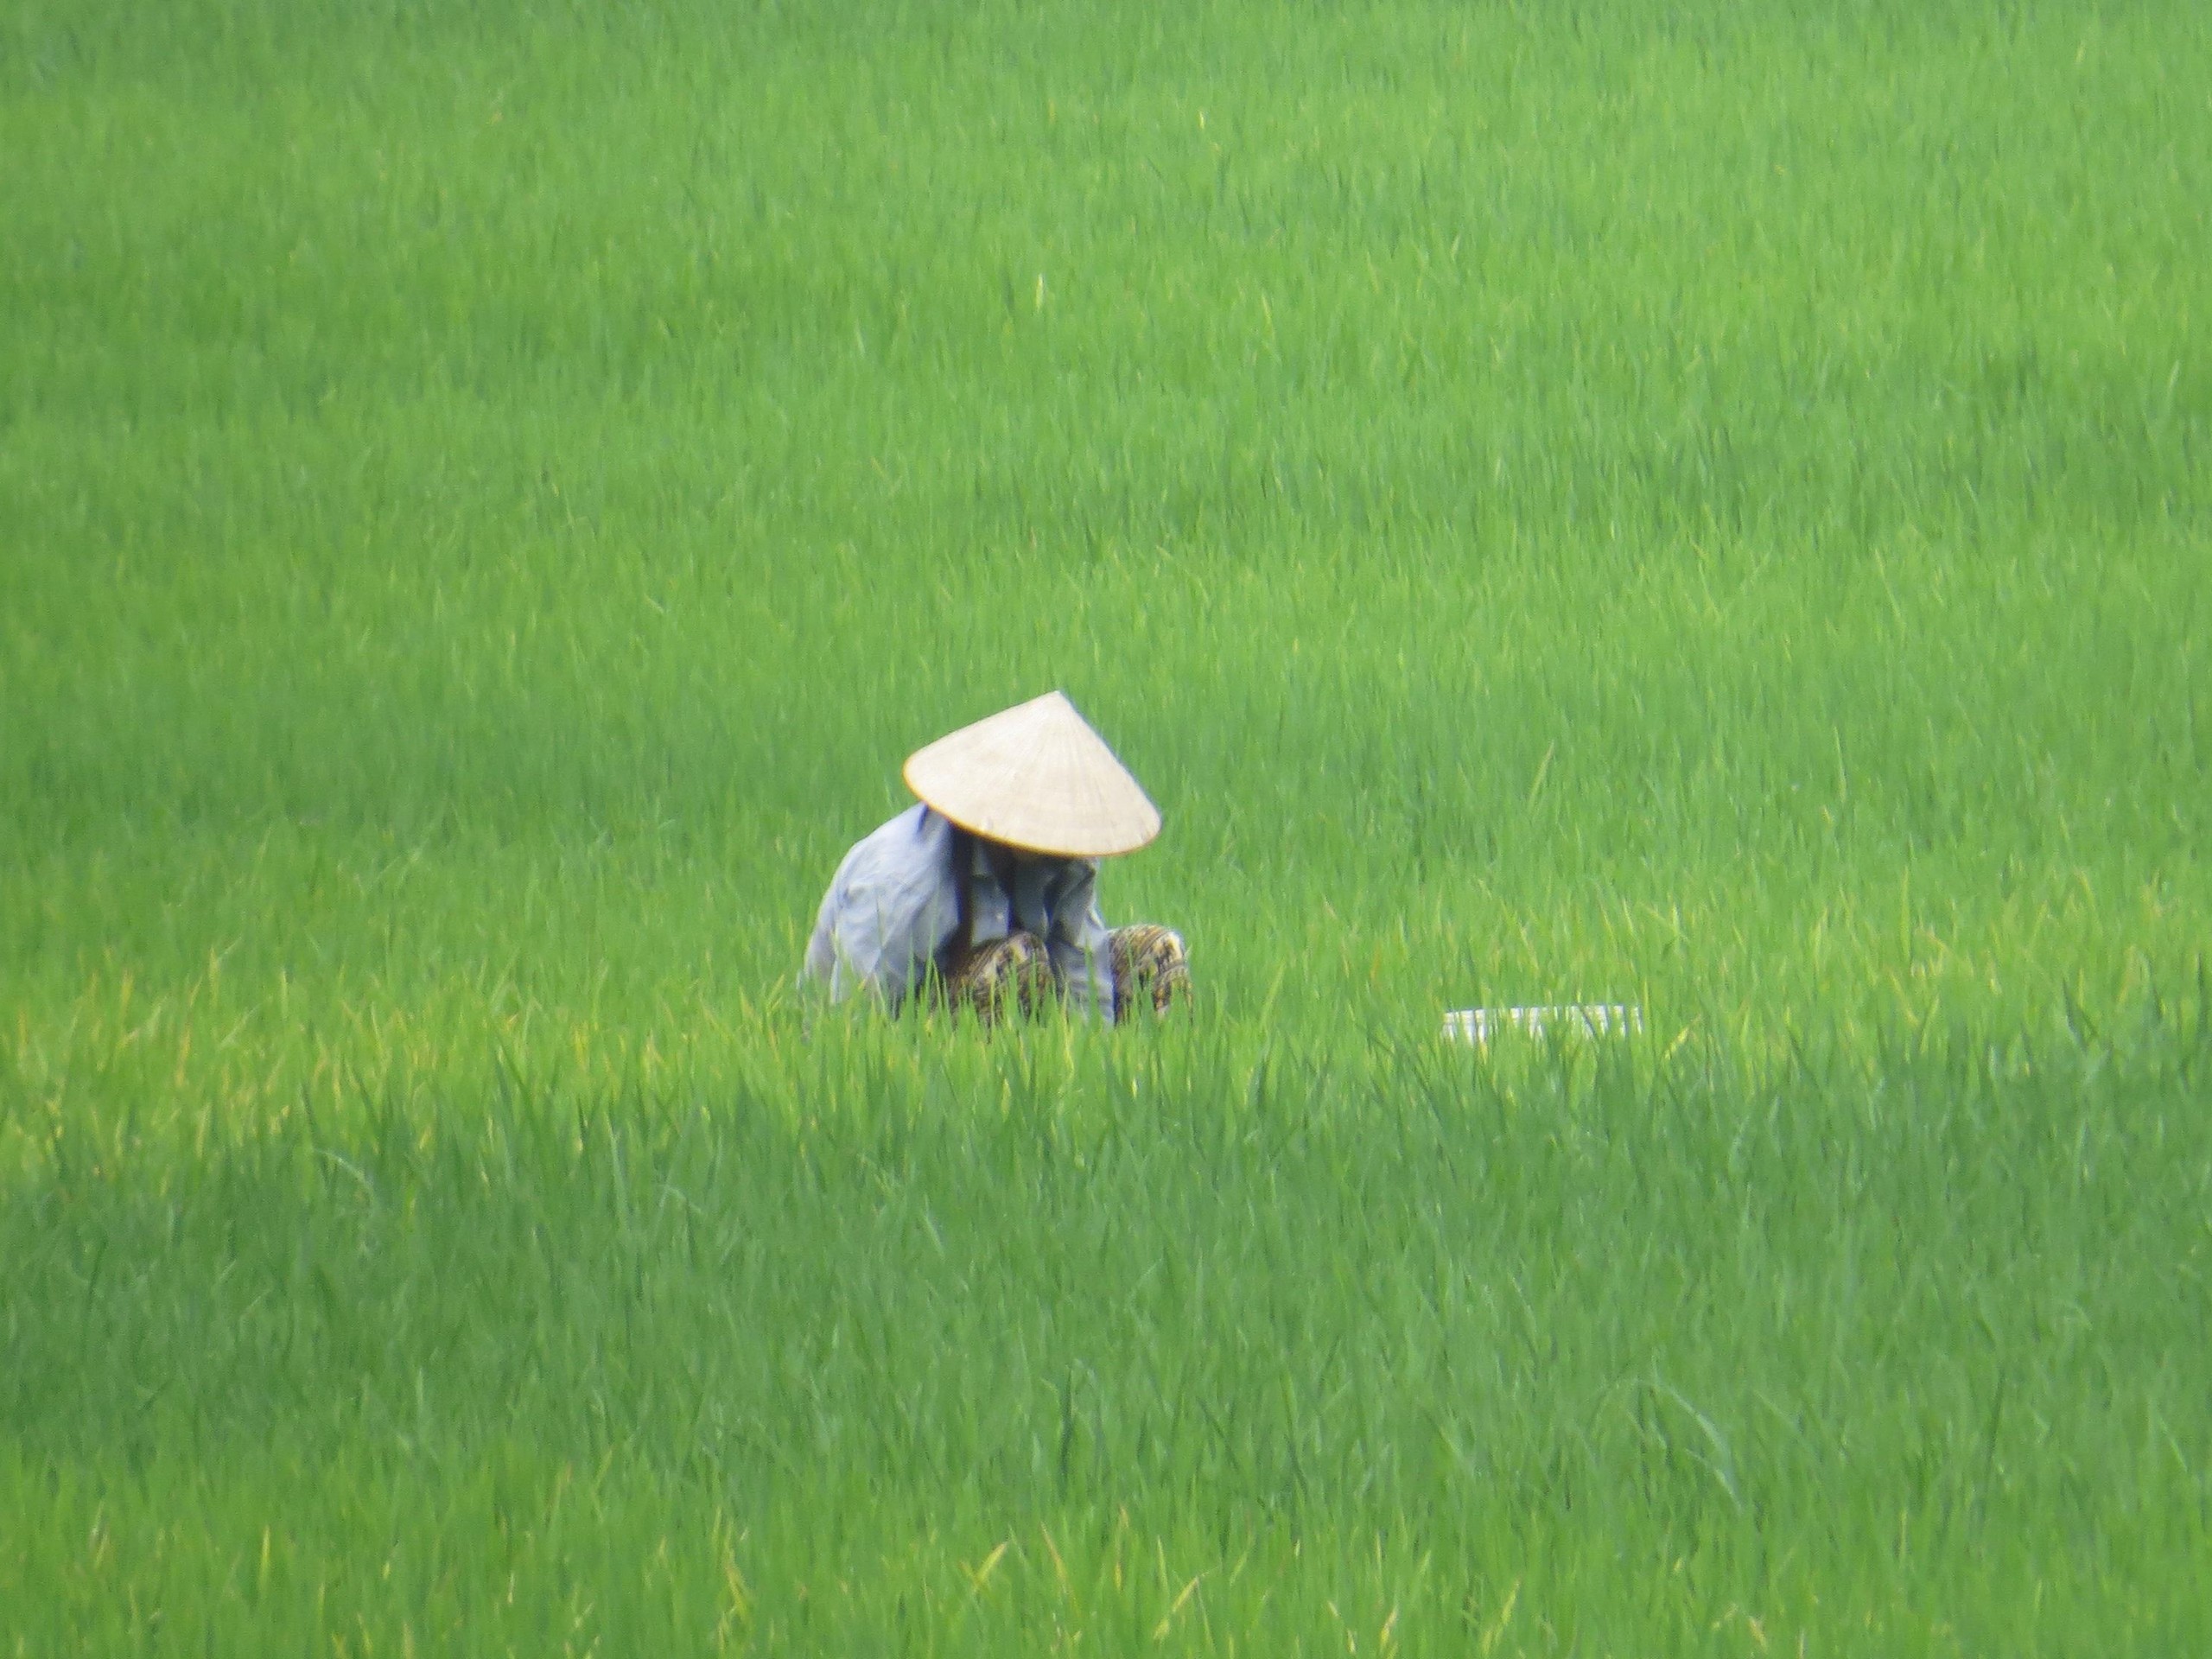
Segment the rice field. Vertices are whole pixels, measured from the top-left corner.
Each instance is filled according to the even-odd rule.
[[[290,0],[0,1],[0,1653],[2183,1654],[2212,1648],[2212,12],[1983,0],[1131,8]],[[1063,686],[1159,801],[1166,833],[1101,881],[1108,918],[1180,926],[1200,992],[1185,1017],[1105,1033],[1057,1020],[1006,1033],[818,1007],[792,981],[814,907],[842,849],[905,804],[899,760],[944,730]],[[1634,1004],[1640,1029],[1441,1041],[1447,1009]]]

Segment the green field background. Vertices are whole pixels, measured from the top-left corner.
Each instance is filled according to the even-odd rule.
[[[0,1652],[2184,1653],[2212,1648],[2212,13],[2190,3],[1192,5],[4,0],[0,27]],[[838,855],[906,801],[897,763],[931,736],[1060,685],[1146,782],[1166,830],[1103,877],[1106,915],[1185,931],[1198,999],[1157,1027],[978,1032],[815,1007],[792,974]],[[1635,1040],[1447,1049],[1445,1009],[1573,999],[1641,1003]]]

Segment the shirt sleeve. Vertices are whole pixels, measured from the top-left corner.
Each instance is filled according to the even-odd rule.
[[[1052,962],[1068,988],[1069,1001],[1081,1011],[1110,1025],[1115,1020],[1115,997],[1111,968],[1109,936],[1096,901],[1096,863],[1091,860],[1071,861],[1058,886],[1052,906],[1053,926],[1046,944]]]
[[[842,1001],[863,989],[895,1011],[912,989],[955,923],[957,910],[949,871],[950,830],[940,816],[916,807],[883,826],[846,855],[823,901],[800,978],[826,984],[832,1001]]]

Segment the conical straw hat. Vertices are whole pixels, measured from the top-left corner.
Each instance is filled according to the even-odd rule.
[[[918,798],[953,823],[982,836],[1021,849],[1064,856],[1103,856],[1135,851],[1152,840],[1160,830],[1160,814],[1130,773],[1064,695],[1057,690],[950,734],[912,754],[904,765],[904,779]]]

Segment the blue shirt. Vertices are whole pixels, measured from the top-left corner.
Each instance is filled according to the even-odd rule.
[[[863,989],[895,1011],[921,981],[959,927],[952,825],[940,813],[918,804],[878,829],[848,852],[823,899],[802,969],[801,981],[825,983],[834,1001]],[[1114,1004],[1108,932],[1096,904],[1096,860],[1052,856],[1009,849],[1011,893],[992,868],[988,844],[972,838],[969,882],[971,942],[980,946],[1019,929],[1042,939],[1074,1007],[1111,1022]]]

